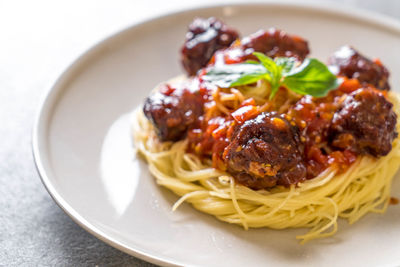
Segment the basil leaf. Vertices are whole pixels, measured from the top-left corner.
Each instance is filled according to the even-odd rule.
[[[321,97],[326,95],[329,91],[338,87],[342,81],[329,71],[328,67],[324,64],[316,59],[306,59],[298,67],[298,61],[292,57],[279,57],[274,60],[267,56],[258,52],[252,53],[259,61],[250,60],[243,63],[213,66],[209,68],[207,73],[202,78],[206,81],[223,88],[228,88],[234,86],[239,86],[254,83],[262,79],[267,81],[270,86],[270,91],[269,98],[272,99],[282,85],[288,89],[302,95],[310,95],[316,97]]]
[[[276,63],[269,57],[262,53],[258,52],[253,52],[253,55],[257,57],[257,58],[260,62],[269,72],[273,73],[277,71],[278,70],[277,67]]]
[[[321,97],[326,96],[329,91],[336,88],[340,85],[341,81],[333,74],[329,70],[326,65],[316,59],[310,58],[312,59],[305,59],[302,64],[298,67],[293,69],[288,73],[285,76],[282,83],[289,89],[297,93],[304,95],[309,95],[317,97]]]
[[[285,76],[292,71],[295,66],[296,62],[297,62],[296,58],[292,57],[278,57],[274,60],[277,65],[281,67],[282,75]]]
[[[258,64],[259,66],[260,62],[253,60],[248,60],[243,63],[248,64]]]
[[[246,75],[241,77],[237,79],[230,84],[230,86],[238,86],[245,85],[249,84],[254,83],[264,78],[265,74],[248,74]]]
[[[208,72],[202,78],[204,80],[223,88],[228,88],[232,86],[244,85],[255,82],[261,79],[266,73],[267,75],[267,70],[263,66],[259,64],[246,64],[242,63],[240,64],[232,64],[216,66],[210,68]]]
[[[267,76],[265,77],[268,82],[269,80],[270,86],[270,90],[271,90],[270,94],[269,99],[272,99],[278,91],[282,77],[282,68],[276,64],[276,62],[269,57],[262,53],[256,52],[252,54],[255,55],[266,69],[269,73],[269,77]]]

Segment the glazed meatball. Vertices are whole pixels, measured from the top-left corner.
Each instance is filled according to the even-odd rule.
[[[343,46],[329,58],[328,63],[332,72],[337,75],[347,76],[345,77],[357,79],[364,85],[370,84],[379,89],[384,90],[390,90],[390,86],[388,82],[389,74],[388,70],[378,61],[372,61],[362,55],[357,51],[353,48],[349,46]]]
[[[245,54],[249,55],[254,52],[261,52],[272,58],[277,57],[295,57],[301,61],[310,53],[307,41],[298,36],[294,35],[288,35],[286,32],[272,28],[267,31],[261,30],[249,36],[244,38],[241,42]]]
[[[173,88],[168,85],[163,85],[159,90],[148,97],[145,101],[143,109],[145,116],[152,122],[161,141],[176,141],[184,138],[189,127],[194,124],[199,116],[203,114],[203,98],[199,92],[193,92],[189,89],[185,88]]]
[[[375,89],[371,88],[361,88],[347,96],[339,109],[334,115],[330,129],[330,135],[332,139],[332,146],[341,149],[348,149],[359,154],[369,154],[376,157],[386,155],[391,151],[392,145],[392,141],[397,137],[396,126],[397,117],[392,108],[393,104],[388,101],[382,93]]]
[[[237,31],[229,27],[221,21],[213,17],[207,19],[197,18],[190,24],[189,29],[186,35],[186,40],[181,50],[182,55],[181,60],[184,68],[189,75],[195,75],[197,71],[206,65],[212,57],[215,51],[229,47],[231,43],[239,37]]]
[[[227,165],[228,170],[238,182],[253,189],[264,189],[278,185],[290,186],[306,179],[306,168],[302,158],[303,150],[303,146],[300,140],[299,130],[283,117],[273,113],[262,113],[255,118],[247,121],[236,129],[230,144],[224,150],[224,159]]]

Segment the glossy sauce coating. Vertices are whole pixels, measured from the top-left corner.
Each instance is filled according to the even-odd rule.
[[[290,35],[284,31],[273,28],[268,29],[270,30],[260,30],[235,42],[226,50],[219,50],[210,61],[211,65],[222,60],[223,64],[230,64],[242,62],[248,60],[256,60],[256,57],[251,54],[254,52],[261,52],[272,58],[279,57],[294,57],[301,62],[310,52],[307,41],[296,35]]]
[[[156,126],[155,128],[161,141],[176,141],[185,137],[188,129],[196,122],[198,117],[203,113],[203,97],[198,90],[193,91],[188,88],[175,88],[168,85],[163,85],[158,92],[156,92],[149,96],[145,101],[143,109],[145,116]]]
[[[228,167],[228,171],[234,175],[239,182],[253,189],[261,189],[281,185],[288,186],[305,180],[306,174],[306,169],[303,158],[303,145],[300,140],[300,136],[298,128],[292,125],[286,118],[275,113],[262,113],[253,119],[245,121],[242,125],[237,126],[230,143],[224,150],[224,159]]]
[[[242,39],[241,44],[246,55],[246,59],[251,57],[251,53],[255,52],[259,52],[263,53],[272,58],[279,57],[295,57],[301,61],[308,55],[310,51],[307,42],[302,38],[298,36],[294,35],[290,35],[283,31],[271,27],[268,31],[260,30],[253,34],[247,37]]]
[[[389,90],[390,86],[388,82],[389,74],[388,70],[382,64],[379,60],[371,60],[361,54],[353,48],[349,46],[343,46],[337,51],[329,58],[328,63],[335,74],[352,78],[359,80],[363,85],[372,85],[377,88],[383,90]]]
[[[237,31],[229,27],[221,21],[212,17],[207,19],[197,18],[189,25],[189,30],[186,35],[186,40],[181,50],[181,60],[184,68],[189,75],[195,75],[198,70],[207,65],[216,50],[229,47],[229,45],[239,37]]]
[[[370,154],[374,156],[386,156],[391,150],[393,141],[397,136],[395,129],[397,118],[396,114],[392,110],[393,105],[387,100],[381,92],[373,88],[361,88],[347,96],[334,115],[330,129],[331,146],[343,149],[348,149],[358,154]]]

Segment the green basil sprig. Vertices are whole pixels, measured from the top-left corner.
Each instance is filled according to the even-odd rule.
[[[206,81],[213,83],[222,88],[226,88],[251,84],[263,79],[267,81],[270,85],[270,100],[274,97],[280,86],[284,86],[296,93],[303,95],[309,95],[317,97],[321,97],[326,96],[329,91],[335,89],[341,84],[342,80],[338,78],[330,72],[327,66],[318,60],[313,58],[307,58],[299,65],[294,57],[278,57],[273,60],[269,57],[259,52],[252,53],[260,61],[247,61],[243,63],[235,64],[220,65],[211,67],[203,78]]]

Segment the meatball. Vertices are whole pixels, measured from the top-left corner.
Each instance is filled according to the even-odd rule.
[[[328,63],[332,72],[337,75],[347,76],[345,77],[357,79],[364,85],[370,84],[379,89],[384,90],[390,90],[390,86],[388,82],[389,74],[388,70],[377,60],[376,61],[372,61],[361,54],[353,48],[349,46],[343,46],[329,58]]]
[[[249,55],[254,52],[261,52],[272,58],[277,57],[295,57],[299,60],[302,61],[310,52],[307,41],[298,36],[294,35],[288,35],[286,32],[272,28],[267,31],[261,30],[249,36],[242,39],[241,43],[243,47],[245,54]]]
[[[176,141],[184,138],[189,127],[194,124],[199,116],[203,114],[203,98],[198,91],[194,92],[186,88],[173,88],[168,85],[163,85],[158,92],[156,92],[149,96],[145,101],[143,109],[145,116],[152,122],[161,141]]]
[[[228,170],[238,182],[253,189],[264,189],[278,185],[288,186],[306,180],[306,168],[302,158],[303,152],[303,145],[300,140],[299,130],[283,117],[273,113],[263,113],[239,126],[236,129],[230,144],[225,148],[223,156]]]
[[[348,149],[359,154],[369,154],[377,157],[387,155],[391,150],[392,146],[392,142],[397,136],[396,127],[397,117],[392,108],[393,104],[388,101],[382,93],[375,89],[371,88],[361,88],[347,96],[339,108],[339,110],[334,114],[330,131],[331,142],[332,146],[341,149]]]
[[[231,43],[235,41],[239,36],[238,32],[225,24],[221,21],[213,17],[207,19],[197,18],[190,24],[189,29],[186,35],[186,40],[181,50],[182,55],[181,60],[184,68],[189,75],[195,75],[197,71],[206,65],[212,57],[215,51],[229,47]]]

